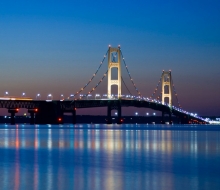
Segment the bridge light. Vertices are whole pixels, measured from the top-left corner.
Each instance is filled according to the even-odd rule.
[[[52,94],[48,94],[46,101],[52,101],[53,97]]]
[[[135,112],[136,117],[138,114],[138,112]]]
[[[39,111],[37,110],[39,109],[35,109],[35,112]]]
[[[153,113],[154,117],[156,114],[157,113]]]
[[[149,114],[150,113],[146,113],[147,117]]]
[[[41,95],[39,93],[36,95],[36,99],[39,99],[37,100],[41,99]]]

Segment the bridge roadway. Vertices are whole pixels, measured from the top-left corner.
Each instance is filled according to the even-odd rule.
[[[107,107],[107,118],[106,120],[108,124],[112,124],[111,117],[111,110],[118,110],[118,118],[117,123],[119,124],[123,123],[121,107],[132,107],[149,108],[158,111],[162,111],[162,123],[165,123],[164,117],[165,113],[169,115],[169,123],[172,123],[171,118],[171,114],[179,118],[179,120],[182,124],[197,123],[203,124],[208,123],[200,118],[188,113],[181,110],[175,109],[157,102],[155,101],[138,100],[130,99],[111,100],[107,99],[97,99],[95,100],[66,100],[62,101],[58,100],[49,101],[41,100],[0,100],[0,108],[6,108],[11,115],[11,124],[15,124],[15,115],[18,111],[19,108],[24,108],[28,109],[28,113],[30,113],[30,124],[59,124],[63,123],[63,114],[67,112],[72,113],[72,123],[75,124],[76,122],[76,110],[82,108]]]

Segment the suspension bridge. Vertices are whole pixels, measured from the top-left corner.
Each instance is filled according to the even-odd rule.
[[[112,124],[111,110],[117,110],[117,123],[119,124],[123,123],[122,111],[122,107],[128,107],[149,108],[161,112],[161,123],[165,124],[165,115],[169,116],[169,123],[172,124],[172,116],[176,116],[182,124],[188,124],[192,123],[205,124],[209,122],[206,119],[182,109],[177,96],[176,90],[174,86],[171,71],[163,71],[159,81],[154,91],[150,97],[144,97],[138,89],[130,73],[122,53],[120,46],[115,48],[110,46],[109,47],[104,57],[96,71],[84,86],[78,90],[75,94],[70,95],[67,99],[61,98],[61,100],[54,100],[50,99],[52,95],[49,95],[48,100],[38,100],[39,94],[37,95],[36,99],[30,99],[24,98],[19,99],[6,97],[0,100],[0,108],[6,108],[11,115],[11,124],[15,124],[15,114],[18,113],[19,108],[26,108],[30,114],[30,124],[58,124],[63,123],[63,117],[64,113],[72,113],[72,123],[76,124],[76,115],[77,109],[84,108],[89,108],[106,107],[106,124]],[[94,79],[102,66],[106,58],[108,59],[108,68],[96,85],[91,88],[90,84]],[[133,95],[123,79],[121,70],[122,64],[123,63],[125,67],[131,83],[137,95]],[[107,78],[107,93],[102,96],[99,93],[92,97],[92,94],[103,81],[106,76]],[[112,80],[112,69],[117,68],[117,79]],[[122,92],[122,83],[130,94],[123,96]],[[117,85],[117,94],[112,95],[112,86]],[[173,105],[174,97],[177,102],[176,106]],[[81,94],[90,87],[90,89],[87,93]],[[155,97],[158,92],[159,92],[159,96]],[[161,85],[161,93],[159,90]]]

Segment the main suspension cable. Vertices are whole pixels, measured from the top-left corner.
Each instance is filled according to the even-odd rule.
[[[91,89],[86,95],[87,96],[93,92],[100,84],[106,76],[108,72],[109,68],[104,74],[103,76],[100,80],[96,85],[93,89],[92,87],[92,91]]]
[[[183,109],[182,108],[179,102],[177,94],[173,81],[172,77],[171,76],[172,85],[176,99],[179,107],[179,108]]]
[[[85,85],[84,87],[83,87],[72,96],[74,97],[78,94],[82,92],[92,81],[93,80],[100,69],[109,51],[109,48],[104,56],[103,60],[101,61],[99,66],[96,71],[90,79]]]
[[[132,94],[128,88],[122,77],[121,76],[122,81],[130,95],[132,96]]]
[[[153,98],[157,91],[162,79],[162,74],[160,78],[160,79],[155,89],[150,98],[153,99]]]
[[[123,62],[126,68],[127,72],[134,87],[139,96],[143,97],[142,96],[140,92],[137,88],[132,78],[128,69],[128,67],[123,56],[121,49],[120,50]]]

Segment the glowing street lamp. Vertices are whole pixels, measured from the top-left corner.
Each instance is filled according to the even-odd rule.
[[[100,94],[96,94],[95,97],[95,99],[100,98]]]
[[[64,95],[62,93],[60,96],[60,101],[63,101],[64,99]]]
[[[107,98],[107,94],[103,94],[103,98]]]
[[[88,94],[87,97],[87,99],[91,99],[92,95],[93,94]]]
[[[135,112],[136,117],[138,114],[138,112]]]
[[[69,98],[72,99],[74,98],[74,95],[72,94],[70,94]]]
[[[8,96],[9,94],[7,90],[5,93],[5,96]]]
[[[153,113],[154,117],[156,114],[157,113]]]
[[[48,94],[47,99],[47,101],[52,101],[53,97],[52,94]]]
[[[36,99],[39,100],[41,99],[41,95],[39,93],[36,95]]]
[[[147,117],[149,114],[150,113],[146,113]]]

